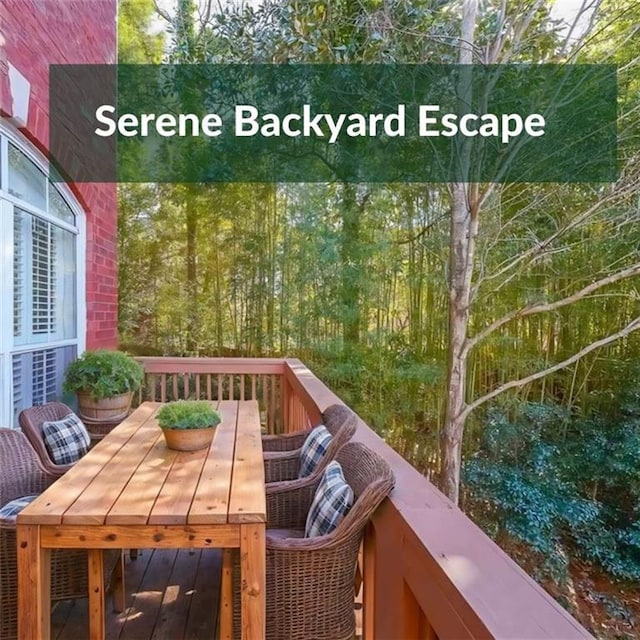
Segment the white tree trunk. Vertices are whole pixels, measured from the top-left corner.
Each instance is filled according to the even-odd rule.
[[[467,365],[468,357],[466,347],[470,309],[470,299],[473,270],[475,240],[477,233],[477,210],[471,200],[475,191],[467,182],[459,182],[452,185],[452,202],[450,234],[449,285],[449,330],[446,410],[441,442],[441,482],[443,491],[454,503],[458,503],[461,465],[461,448],[465,422]],[[462,25],[459,49],[459,63],[466,65],[473,63],[474,31],[478,0],[464,0],[462,7]],[[467,78],[462,77],[459,83],[461,104],[470,104],[470,84]],[[468,169],[469,149],[463,146],[461,150],[461,170],[463,177]]]

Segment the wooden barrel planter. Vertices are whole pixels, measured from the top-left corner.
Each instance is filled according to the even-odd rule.
[[[78,406],[81,417],[93,423],[110,422],[118,422],[126,417],[130,408],[133,394],[129,392],[106,398],[94,399],[89,392],[80,392],[77,394],[78,400]]]

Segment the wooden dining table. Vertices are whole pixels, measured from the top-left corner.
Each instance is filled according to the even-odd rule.
[[[17,519],[18,559],[18,627],[20,640],[49,640],[51,612],[49,588],[51,550],[58,548],[88,549],[89,640],[101,640],[105,637],[104,549],[175,548],[206,548],[239,549],[241,577],[241,637],[245,640],[260,640],[265,635],[265,543],[266,507],[259,407],[256,401],[221,401],[212,403],[222,417],[209,448],[194,452],[168,450],[155,416],[162,403],[145,402],[101,441],[69,471],[19,514]],[[221,608],[220,637],[229,639],[232,634],[232,605],[227,600]],[[230,591],[223,576],[223,591]]]

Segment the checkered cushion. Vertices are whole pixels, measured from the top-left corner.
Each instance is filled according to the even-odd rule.
[[[305,537],[313,537],[326,535],[332,532],[348,512],[354,501],[353,489],[346,483],[340,463],[336,461],[332,461],[325,470],[318,486],[306,520]]]
[[[83,423],[73,412],[58,421],[44,422],[43,427],[43,437],[48,453],[55,464],[62,465],[74,463],[87,453],[90,443],[90,437]]]
[[[300,459],[299,478],[309,476],[314,470],[324,455],[331,441],[332,437],[330,433],[324,425],[319,425],[310,432],[301,448]]]
[[[35,495],[29,495],[12,500],[0,508],[0,524],[7,525],[15,525],[17,514],[39,496]]]

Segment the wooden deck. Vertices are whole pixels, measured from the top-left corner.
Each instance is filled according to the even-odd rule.
[[[364,613],[363,637],[367,640],[378,638],[453,638],[457,640],[494,637],[527,638],[531,640],[583,639],[592,637],[574,619],[406,461],[381,440],[361,419],[354,439],[365,444],[389,461],[397,478],[394,491],[374,515],[364,543],[364,598],[355,608],[358,619]],[[210,400],[257,398],[267,431],[299,431],[319,422],[323,409],[341,400],[298,359],[192,358],[141,358],[147,374],[139,401],[150,399],[170,400],[189,395]],[[110,613],[107,619],[108,638],[135,639],[165,638],[169,639],[215,637],[217,606],[211,604],[219,595],[219,556],[214,550],[197,555],[164,551],[145,551],[137,563],[127,560],[129,611],[120,617]],[[86,602],[79,601],[72,606],[65,602],[54,610],[54,639],[79,640],[86,638]]]
[[[125,575],[127,608],[120,614],[114,614],[110,598],[107,603],[106,640],[197,640],[214,638],[217,625],[221,564],[221,551],[216,549],[188,550],[157,549],[153,550],[140,550],[136,560],[131,560],[126,553]],[[62,602],[55,607],[52,617],[52,640],[81,640],[88,637],[87,598]]]

